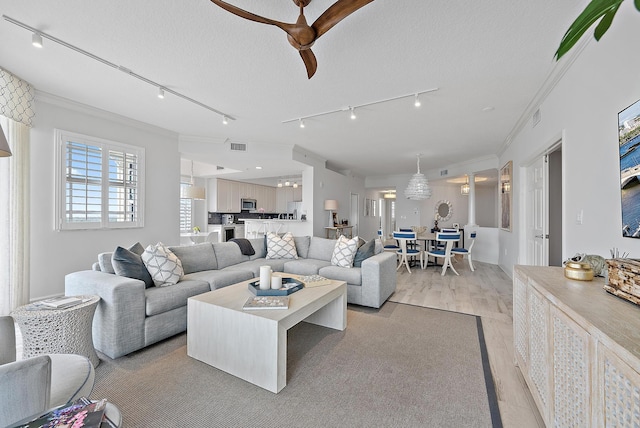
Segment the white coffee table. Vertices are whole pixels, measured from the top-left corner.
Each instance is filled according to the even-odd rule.
[[[288,309],[248,311],[241,309],[246,300],[253,295],[247,288],[251,280],[192,297],[188,299],[187,334],[187,355],[277,394],[286,384],[287,340],[287,330],[303,321],[343,331],[346,327],[347,287],[345,281],[332,281],[327,285],[302,289],[290,295]]]

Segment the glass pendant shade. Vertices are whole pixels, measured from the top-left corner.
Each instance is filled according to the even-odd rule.
[[[468,179],[468,177],[466,177],[466,182],[461,187],[461,194],[465,196],[468,196],[470,192],[470,187]]]
[[[412,200],[424,200],[430,198],[432,193],[427,180],[424,174],[420,173],[420,155],[418,155],[417,166],[417,173],[413,175],[409,182],[407,187],[404,192],[406,198]]]

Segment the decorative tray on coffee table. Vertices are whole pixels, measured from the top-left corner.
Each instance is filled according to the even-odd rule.
[[[260,281],[258,280],[249,283],[248,287],[250,291],[259,296],[286,296],[291,294],[303,288],[304,284],[296,279],[288,277],[282,277],[282,289],[271,289],[271,288],[264,290],[260,289],[259,286]]]

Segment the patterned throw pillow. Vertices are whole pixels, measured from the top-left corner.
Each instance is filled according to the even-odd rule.
[[[349,268],[352,268],[354,257],[358,247],[358,238],[357,236],[351,239],[346,238],[343,234],[338,239],[334,248],[331,260],[331,265]]]
[[[298,255],[293,236],[290,232],[285,233],[282,237],[270,232],[266,235],[267,245],[267,254],[266,259],[298,259]]]
[[[183,275],[183,268],[181,262],[176,255],[172,252],[162,243],[159,242],[155,245],[151,245],[147,246],[144,252],[141,256],[143,261],[153,280],[154,285],[158,287],[173,285],[180,281]]]

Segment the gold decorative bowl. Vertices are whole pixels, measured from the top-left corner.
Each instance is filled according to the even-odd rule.
[[[586,281],[591,281],[594,277],[594,273],[592,269],[590,264],[586,263],[574,262],[567,262],[564,269],[564,274],[566,278],[577,280]]]

